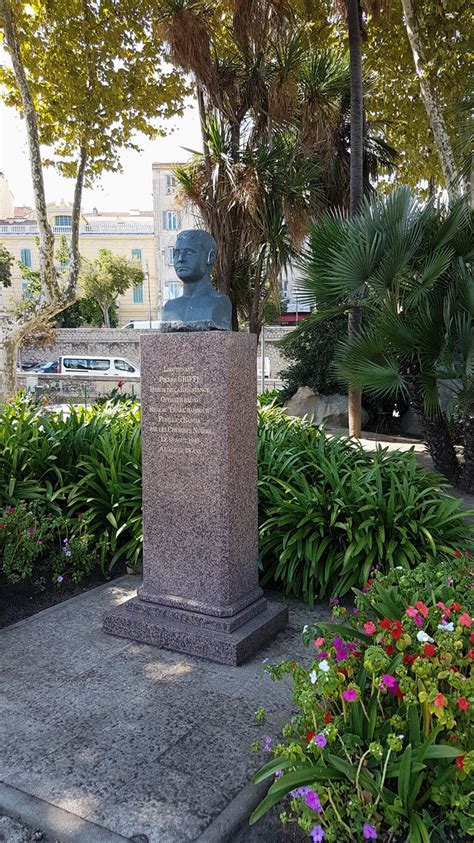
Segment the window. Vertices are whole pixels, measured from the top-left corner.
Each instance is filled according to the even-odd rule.
[[[26,279],[22,279],[22,294],[24,298],[29,299],[32,297],[32,292],[30,286],[29,288],[29,283]]]
[[[170,174],[169,174],[167,175],[166,176],[166,194],[172,194],[176,188],[176,177]]]
[[[138,304],[143,304],[144,300],[144,294],[143,283],[140,283],[133,288],[133,303]]]
[[[169,266],[173,266],[174,262],[174,247],[168,247],[168,264]]]
[[[110,360],[106,359],[80,358],[63,358],[63,366],[65,370],[96,371],[106,371],[110,369]]]
[[[114,359],[114,366],[116,370],[132,373],[136,372],[133,366],[132,366],[124,360],[120,359]]]
[[[27,248],[23,248],[22,250],[21,248],[21,254],[20,259],[21,263],[30,268],[32,267],[32,256],[31,249]]]
[[[178,221],[177,214],[173,211],[164,211],[163,214],[163,225],[164,229],[169,230],[178,230]]]
[[[72,223],[72,217],[69,215],[58,215],[56,216],[55,217],[55,224],[56,226],[67,227],[71,227]]]
[[[138,248],[134,248],[133,250],[132,248],[132,259],[142,261],[142,250]]]

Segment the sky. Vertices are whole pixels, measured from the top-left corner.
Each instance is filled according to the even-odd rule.
[[[136,152],[126,149],[122,155],[123,173],[104,174],[94,187],[84,191],[82,206],[84,212],[92,211],[95,206],[99,211],[139,209],[152,211],[152,162],[165,162],[184,161],[190,156],[183,147],[194,150],[201,149],[199,121],[196,107],[191,101],[183,116],[161,124],[170,132],[169,136],[151,141],[143,136],[137,136],[137,141],[144,151]],[[0,100],[0,171],[5,175],[17,206],[33,206],[33,195],[24,123],[14,109],[6,107]],[[51,168],[45,168],[45,186],[47,202],[65,201],[72,203],[74,181],[60,176]]]

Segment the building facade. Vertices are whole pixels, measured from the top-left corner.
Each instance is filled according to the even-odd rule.
[[[128,290],[117,301],[120,327],[133,320],[156,319],[160,295],[156,272],[153,215],[153,211],[100,212],[95,208],[91,213],[82,213],[80,227],[80,252],[83,259],[91,261],[98,257],[101,249],[107,249],[115,254],[140,260],[146,279],[142,285]],[[12,310],[20,299],[29,293],[21,264],[34,270],[39,269],[39,253],[37,244],[38,230],[33,211],[27,208],[17,208],[11,216],[0,218],[0,241],[16,259],[12,271],[12,286],[5,288],[0,287],[0,311]],[[64,202],[48,204],[48,218],[57,239],[63,234],[69,240],[71,229],[72,206]]]
[[[178,185],[174,173],[175,163],[158,163],[153,164],[152,170],[153,178],[153,196],[155,247],[155,256],[157,276],[160,280],[161,307],[171,298],[175,298],[181,294],[182,286],[174,271],[173,264],[173,249],[179,231],[201,227],[198,213],[186,209],[179,203],[177,192]]]

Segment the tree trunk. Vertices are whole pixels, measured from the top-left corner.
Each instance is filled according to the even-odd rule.
[[[16,393],[16,358],[17,342],[14,335],[14,326],[12,322],[6,318],[0,318],[0,405],[9,399],[13,398]]]
[[[434,465],[435,470],[443,474],[454,486],[460,483],[461,469],[447,424],[441,410],[433,417],[428,416],[425,409],[421,384],[415,381],[411,384],[410,395],[411,402],[420,419],[424,438]]]
[[[362,206],[364,194],[363,152],[364,126],[363,84],[362,73],[360,18],[359,0],[346,0],[350,61],[350,88],[351,110],[350,147],[350,212],[351,216],[360,212]],[[361,436],[362,394],[360,390],[349,387],[348,404],[349,435],[356,437]],[[348,335],[350,339],[362,329],[362,313],[360,308],[354,308],[349,312],[348,321]]]
[[[101,304],[101,307],[103,315],[103,327],[106,328],[111,328],[110,324],[109,305],[105,304]]]
[[[18,40],[15,20],[8,0],[0,0],[0,15],[3,19],[3,29],[6,43],[8,47],[16,82],[21,97],[26,127],[33,186],[36,215],[39,231],[39,252],[41,281],[51,300],[59,296],[59,285],[54,260],[54,235],[48,221],[37,121],[35,107],[28,82],[22,62]]]
[[[474,494],[474,406],[472,409],[468,408],[464,414],[462,422],[464,454],[464,463],[459,484],[462,489],[470,494]]]
[[[418,3],[416,16],[415,11],[414,0],[402,0],[402,5],[407,33],[414,60],[415,71],[419,81],[421,98],[425,108],[438,154],[449,197],[451,204],[463,191],[463,186],[459,178],[450,140],[436,92],[426,68],[420,34],[423,30],[422,12]]]

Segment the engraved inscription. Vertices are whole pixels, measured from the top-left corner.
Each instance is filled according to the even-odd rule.
[[[159,452],[180,453],[191,454],[200,453],[207,437],[213,434],[212,428],[206,423],[210,419],[211,408],[205,405],[205,398],[210,395],[210,387],[203,384],[202,376],[195,373],[195,366],[166,366],[158,379],[158,385],[150,386],[150,393],[155,402],[146,408],[153,418],[148,428],[155,436]]]

